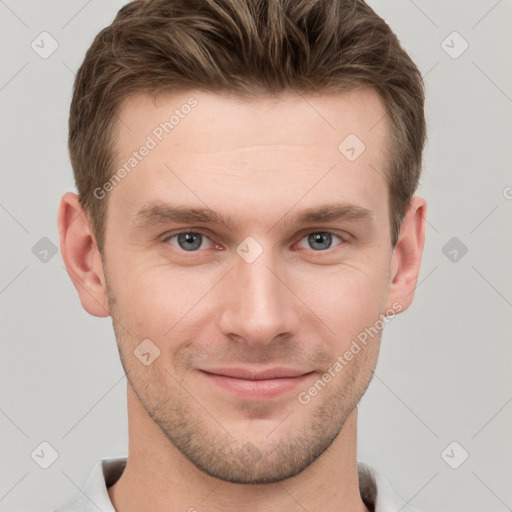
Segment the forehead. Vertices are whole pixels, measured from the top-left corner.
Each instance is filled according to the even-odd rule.
[[[120,108],[115,151],[116,171],[125,168],[109,193],[109,201],[122,208],[127,220],[134,220],[138,212],[152,201],[186,204],[190,206],[204,207],[236,217],[253,212],[282,214],[297,206],[307,208],[319,203],[350,202],[372,211],[387,207],[387,186],[384,178],[387,159],[387,119],[383,102],[374,90],[367,88],[344,93],[310,96],[291,94],[249,101],[217,94],[198,91],[161,95],[156,98],[140,94],[126,99]]]
[[[136,148],[141,142],[140,136],[146,134],[155,139],[160,146],[179,144],[183,149],[200,147],[203,152],[219,149],[218,143],[221,134],[223,149],[233,149],[246,146],[249,141],[253,145],[286,144],[311,146],[321,143],[335,148],[347,133],[354,133],[366,144],[375,145],[388,128],[384,103],[376,91],[371,88],[362,88],[357,90],[311,96],[289,92],[275,97],[267,96],[250,100],[203,91],[192,91],[175,94],[167,93],[154,97],[144,94],[131,95],[121,103],[118,114],[117,133],[117,148],[122,151]]]

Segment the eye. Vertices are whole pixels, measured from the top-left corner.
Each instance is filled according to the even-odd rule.
[[[211,248],[214,244],[217,247],[211,239],[203,233],[194,231],[182,231],[166,237],[163,241],[172,245],[186,252],[198,252],[198,250]],[[299,248],[314,249],[315,252],[327,251],[333,247],[333,239],[336,239],[340,242],[336,245],[342,245],[346,241],[340,236],[328,231],[313,231],[304,236],[297,245]],[[305,240],[307,245],[305,248],[303,242]]]
[[[326,231],[317,231],[315,232],[311,232],[305,237],[300,241],[305,240],[309,247],[304,248],[313,248],[316,252],[329,250],[332,246],[333,242],[333,237],[337,239],[342,243],[345,241],[339,236],[333,233]]]
[[[168,242],[172,245],[177,246],[178,248],[188,252],[195,252],[199,249],[206,249],[204,242],[208,241],[211,243],[213,242],[205,235],[199,232],[187,231],[183,231],[167,237],[163,242]],[[173,243],[173,239],[176,239],[176,243]]]

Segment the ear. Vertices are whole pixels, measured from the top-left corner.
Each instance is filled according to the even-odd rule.
[[[83,210],[76,194],[68,192],[61,199],[58,212],[58,225],[60,237],[60,248],[66,269],[78,293],[83,308],[93,316],[105,317],[110,315],[107,297],[102,260],[87,215]]]
[[[424,244],[426,219],[426,200],[420,197],[413,197],[402,223],[397,243],[393,250],[391,262],[391,271],[387,302],[387,307],[399,312],[405,311],[410,305],[413,299],[419,273]],[[397,303],[401,305],[401,309],[392,306]]]

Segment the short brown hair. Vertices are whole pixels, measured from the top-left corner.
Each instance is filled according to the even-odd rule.
[[[362,0],[135,0],[121,8],[113,22],[96,36],[76,76],[69,118],[69,151],[80,202],[90,219],[99,251],[103,252],[107,202],[96,198],[93,191],[108,181],[114,170],[115,129],[120,103],[130,95],[141,92],[156,95],[160,93],[197,90],[232,94],[241,98],[256,98],[288,91],[313,94],[351,90],[366,86],[374,87],[383,99],[390,121],[389,156],[385,171],[388,187],[392,246],[396,244],[402,220],[419,181],[426,130],[424,114],[424,89],[421,74],[388,25]]]

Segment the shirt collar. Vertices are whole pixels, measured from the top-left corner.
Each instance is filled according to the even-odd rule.
[[[60,508],[54,512],[58,512],[107,512],[116,512],[111,502],[107,489],[119,479],[126,466],[127,458],[123,457],[114,458],[102,459],[96,463],[81,493],[71,503]],[[419,512],[401,500],[384,477],[367,463],[359,461],[358,466],[359,485],[361,497],[371,512]]]

